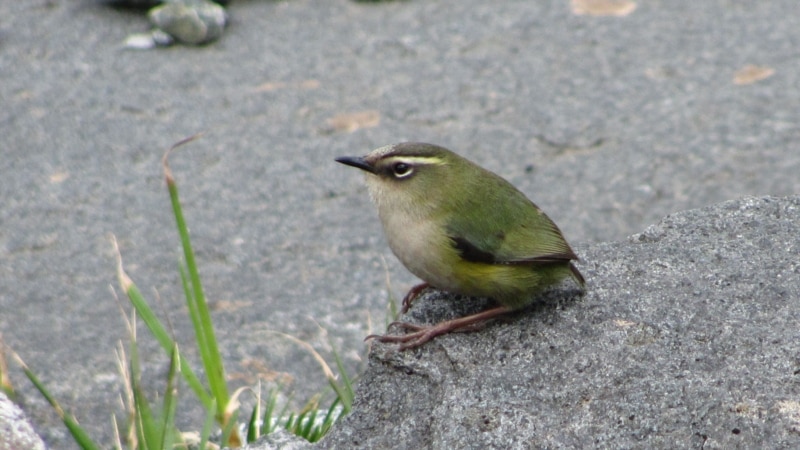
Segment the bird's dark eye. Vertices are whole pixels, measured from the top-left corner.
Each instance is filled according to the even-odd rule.
[[[395,177],[400,178],[406,177],[410,175],[413,171],[412,166],[406,163],[402,162],[397,162],[392,165],[392,171]]]

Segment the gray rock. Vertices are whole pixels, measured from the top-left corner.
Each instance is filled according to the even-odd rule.
[[[313,445],[304,439],[297,436],[285,430],[282,429],[268,435],[262,437],[255,442],[244,446],[241,450],[299,450],[313,448]]]
[[[0,390],[0,450],[18,450],[22,449],[31,450],[44,450],[45,446],[42,440],[34,431],[32,426],[22,410],[15,404]]]
[[[671,215],[625,242],[602,244],[579,249],[589,287],[584,297],[564,286],[545,295],[541,304],[475,332],[442,336],[413,351],[397,352],[392,345],[375,344],[370,355],[370,364],[359,385],[354,411],[321,443],[324,448],[742,448],[800,448],[800,197],[779,198],[763,197],[738,200]],[[463,301],[441,292],[420,297],[407,319],[428,323],[486,306],[475,300]]]
[[[509,179],[549,214],[573,244],[618,241],[673,212],[755,194],[792,195],[800,194],[800,120],[800,58],[795,57],[800,36],[796,0],[639,2],[636,11],[623,19],[574,15],[568,1],[421,1],[360,4],[350,0],[230,1],[235,24],[214,46],[144,52],[120,49],[124,37],[148,29],[141,10],[107,7],[104,1],[0,1],[0,81],[2,149],[0,168],[0,332],[96,440],[107,448],[114,439],[109,417],[125,413],[117,404],[121,385],[113,348],[128,336],[109,285],[117,286],[108,232],[117,235],[129,273],[150,301],[159,297],[188,358],[199,367],[176,267],[181,254],[161,174],[161,152],[179,139],[206,130],[205,138],[176,153],[173,163],[208,297],[222,306],[212,313],[228,372],[247,376],[231,382],[231,389],[252,385],[259,372],[245,363],[256,360],[293,378],[294,410],[328,386],[315,361],[293,343],[264,334],[264,329],[287,333],[311,343],[319,351],[337,348],[350,375],[362,372],[363,338],[384,318],[389,291],[396,297],[417,281],[391,256],[359,176],[332,162],[335,156],[358,153],[404,139],[422,140],[447,146]],[[41,396],[14,366],[10,374],[28,416],[51,449],[78,449]],[[154,340],[144,336],[141,350],[153,393],[168,363]],[[750,63],[775,69],[773,76],[748,85],[733,84],[734,73]],[[201,429],[204,415],[185,394],[179,412],[182,430]],[[352,125],[321,133],[332,120]],[[353,120],[375,110],[379,120]]]
[[[151,9],[147,14],[153,25],[178,41],[186,44],[197,45],[208,43],[219,38],[223,31],[227,20],[225,9],[217,3],[207,0],[175,0]],[[163,38],[159,40],[159,35],[154,35],[154,41],[160,45],[165,45]]]

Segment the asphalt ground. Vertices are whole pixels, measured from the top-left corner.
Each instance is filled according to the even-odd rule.
[[[593,243],[623,239],[670,213],[748,195],[786,195],[800,193],[800,19],[795,1],[648,1],[619,18],[576,14],[569,1],[530,2],[430,1],[359,3],[348,1],[237,1],[228,6],[232,22],[220,41],[207,46],[137,51],[122,46],[127,35],[148,30],[143,11],[115,8],[98,1],[0,1],[0,330],[6,343],[20,354],[99,442],[111,442],[111,413],[121,414],[114,349],[127,335],[112,288],[118,291],[110,233],[118,239],[128,274],[171,321],[184,355],[195,358],[177,270],[180,250],[160,165],[165,148],[187,136],[204,131],[203,138],[174,153],[171,159],[233,387],[282,380],[300,403],[327,385],[311,355],[273,332],[287,333],[310,343],[326,357],[336,347],[352,372],[361,367],[367,333],[383,330],[388,292],[400,297],[416,280],[391,257],[359,174],[332,161],[335,156],[361,154],[385,144],[411,139],[447,146],[509,179],[549,214],[578,252]],[[14,367],[11,374],[24,408],[53,449],[74,446],[48,405]],[[157,386],[168,364],[143,329],[139,329],[146,378]],[[198,429],[203,417],[187,398],[180,423]]]

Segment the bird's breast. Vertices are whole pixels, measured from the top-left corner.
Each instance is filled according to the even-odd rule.
[[[454,273],[455,266],[458,262],[458,256],[447,235],[443,224],[439,224],[432,220],[420,219],[410,219],[396,214],[380,215],[389,246],[397,257],[410,272],[435,287],[447,290],[458,290]]]

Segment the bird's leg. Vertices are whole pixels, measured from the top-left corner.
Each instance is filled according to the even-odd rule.
[[[402,301],[401,314],[405,314],[408,310],[413,302],[419,295],[422,291],[431,286],[427,283],[421,283],[411,288],[405,296]]]
[[[479,313],[455,319],[444,321],[434,325],[425,326],[412,324],[403,322],[395,322],[394,324],[408,330],[413,330],[408,334],[399,336],[391,335],[369,335],[364,340],[375,339],[383,343],[392,342],[396,342],[401,344],[399,348],[400,351],[417,347],[437,336],[459,330],[468,329],[475,326],[481,322],[512,311],[510,307],[500,306]]]

